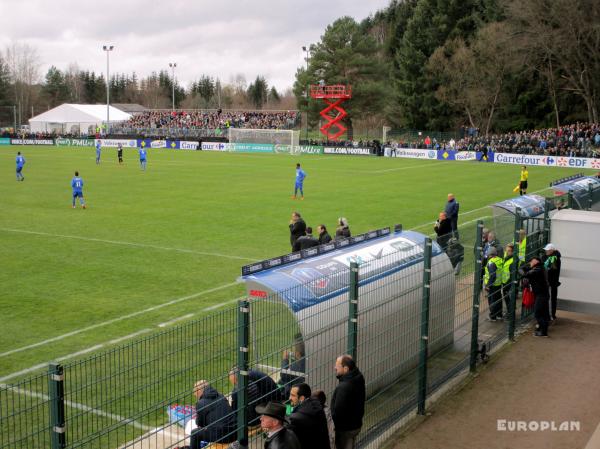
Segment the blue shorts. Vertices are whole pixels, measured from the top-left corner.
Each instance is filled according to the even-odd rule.
[[[73,197],[75,198],[79,197],[83,198],[83,192],[73,192]]]
[[[295,188],[302,189],[303,187],[303,183],[296,183],[295,186]]]
[[[17,167],[16,169],[16,173],[21,173],[23,167]]]

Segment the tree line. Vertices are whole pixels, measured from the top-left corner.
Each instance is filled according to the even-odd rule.
[[[599,122],[600,85],[600,1],[591,0],[394,0],[387,7],[359,23],[349,17],[342,17],[327,27],[318,42],[310,46],[307,66],[297,69],[294,91],[300,108],[309,112],[309,122],[316,123],[322,105],[307,96],[307,87],[322,80],[327,84],[351,84],[354,96],[347,104],[350,117],[345,121],[350,131],[355,123],[370,121],[397,127],[430,130],[455,130],[462,126],[479,128],[482,133],[555,126],[576,121]]]
[[[109,82],[111,103],[137,103],[151,109],[171,109],[174,92],[175,107],[179,109],[295,109],[295,101],[291,89],[280,94],[274,86],[269,86],[265,77],[260,75],[248,84],[243,74],[234,75],[227,84],[218,79],[203,73],[185,89],[165,68],[140,79],[135,72],[131,74],[119,73],[111,74]],[[35,48],[28,45],[15,43],[0,55],[0,126],[8,126],[13,123],[13,109],[17,116],[15,122],[24,124],[28,118],[64,103],[91,104],[106,104],[106,80],[104,74],[82,69],[76,64],[70,64],[64,71],[52,65],[42,78],[40,71],[40,58]]]

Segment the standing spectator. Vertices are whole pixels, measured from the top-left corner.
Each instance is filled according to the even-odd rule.
[[[498,255],[496,248],[492,247],[488,252],[488,261],[485,268],[484,281],[485,291],[487,292],[487,296],[489,308],[489,316],[488,320],[494,322],[502,319],[502,274],[503,260]]]
[[[289,423],[287,428],[292,430],[298,438],[302,449],[329,449],[329,441],[327,421],[323,408],[319,400],[311,397],[311,390],[309,384],[303,383],[291,387],[289,399],[293,408],[291,413],[288,418]]]
[[[260,421],[262,429],[266,432],[266,439],[264,443],[264,449],[301,449],[300,443],[297,437],[292,430],[286,429],[283,425],[286,414],[286,406],[277,402],[270,402],[265,406],[262,405],[256,406],[256,410],[260,415]]]
[[[448,218],[445,212],[440,212],[439,217],[434,226],[434,230],[437,235],[436,241],[441,247],[443,251],[446,251],[450,238],[452,238],[452,233],[451,222]]]
[[[525,263],[527,254],[527,234],[525,230],[520,228],[519,232],[518,253],[518,261],[520,267],[523,263]]]
[[[361,430],[366,398],[365,380],[362,374],[357,367],[353,358],[349,355],[342,355],[337,358],[335,365],[336,376],[339,380],[339,384],[335,389],[331,401],[331,412],[335,427],[335,440],[337,449],[354,449],[356,439]]]
[[[83,195],[83,187],[84,183],[82,178],[79,175],[78,171],[75,171],[75,176],[72,180],[71,184],[73,197],[72,204],[72,208],[76,208],[76,199],[79,198],[80,204],[83,209],[86,209],[86,206]]]
[[[519,191],[520,195],[523,195],[527,193],[528,183],[528,178],[529,174],[526,166],[524,164],[520,173]]]
[[[505,247],[502,268],[502,294],[506,306],[507,314],[510,310],[510,304],[511,276],[511,272],[514,261],[514,243],[508,243]]]
[[[447,217],[450,221],[454,237],[459,238],[458,231],[458,223],[459,207],[459,203],[457,202],[453,193],[449,193],[447,196],[447,202],[445,206],[445,212]]]
[[[538,324],[538,328],[533,335],[539,337],[548,337],[549,311],[549,301],[547,275],[542,263],[538,257],[533,257],[527,265],[522,266],[519,270],[520,275],[527,280],[533,291],[535,297],[534,310],[534,315]]]
[[[293,212],[291,218],[289,225],[290,233],[290,240],[291,246],[293,251],[297,239],[302,236],[306,234],[306,225],[299,212]]]
[[[558,288],[561,284],[559,280],[561,267],[561,254],[556,247],[552,243],[548,243],[544,248],[545,254],[543,258],[544,262],[544,267],[547,272],[548,283],[550,288],[551,311],[550,318],[552,322],[556,319],[557,301],[557,292]]]
[[[325,244],[330,242],[333,240],[332,239],[327,230],[325,225],[322,224],[317,227],[319,245]]]
[[[337,240],[343,238],[347,238],[351,237],[351,233],[349,227],[348,221],[345,217],[341,217],[339,218],[338,219],[338,225],[336,229],[335,239]]]
[[[147,153],[145,148],[141,147],[139,149],[139,153],[140,165],[143,171],[144,170],[145,172],[146,168],[147,158]]]
[[[192,431],[191,436],[191,449],[200,449],[202,441],[209,442],[230,443],[236,440],[236,427],[235,416],[226,398],[215,389],[205,380],[199,380],[194,387],[194,394],[197,400],[196,407],[196,422],[197,428]]]
[[[22,173],[22,170],[26,162],[24,157],[22,156],[20,150],[17,154],[16,159],[16,180],[19,181],[24,181],[24,177]]]
[[[312,227],[306,227],[306,233],[304,236],[300,236],[296,241],[293,248],[293,252],[314,247],[319,245],[319,241],[313,237],[312,232]]]
[[[335,428],[331,414],[331,409],[327,406],[326,401],[327,399],[324,390],[317,390],[313,392],[312,397],[318,399],[322,407],[326,417],[328,429],[329,441],[329,449],[336,449],[335,442]]]
[[[291,199],[296,199],[298,191],[299,191],[301,196],[300,199],[302,200],[304,199],[303,188],[303,184],[305,177],[306,179],[306,174],[302,168],[301,167],[300,163],[296,163],[296,170],[295,185],[294,194]]]

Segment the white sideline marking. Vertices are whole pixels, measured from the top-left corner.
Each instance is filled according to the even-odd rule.
[[[172,305],[184,301],[231,287],[237,285],[237,281],[232,283],[226,284],[190,295],[182,297],[135,312],[119,317],[89,326],[73,331],[42,341],[2,353],[0,353],[0,357],[2,357],[44,345],[70,337],[74,335],[121,321]]]
[[[146,328],[131,334],[111,340],[107,342],[101,343],[79,351],[54,359],[54,361],[58,362],[70,359],[80,355],[96,351],[104,347],[116,344],[122,341],[130,339],[142,334],[150,332],[153,329]],[[46,368],[50,362],[44,362],[16,372],[10,373],[0,378],[0,382],[4,382],[27,373],[40,370]],[[245,297],[245,296],[210,306],[200,310],[202,312],[214,310],[231,303],[236,302]],[[167,322],[161,323],[156,326],[162,328],[174,323],[194,316],[194,312],[190,314],[176,318]]]
[[[118,415],[90,407],[86,405],[67,400],[64,403],[69,407],[88,412],[100,416],[109,418],[112,420],[122,422],[143,430],[152,430],[152,427],[142,424],[132,419],[123,417]],[[16,387],[4,384],[0,384],[0,388],[4,388],[26,396],[38,398],[48,401],[51,400],[49,396],[45,394],[26,390]]]
[[[209,256],[220,257],[239,260],[259,261],[256,259],[240,256],[230,255],[219,253],[207,252],[185,249],[138,243],[121,241],[107,240],[102,239],[78,236],[58,234],[10,228],[0,228],[0,231],[29,234],[36,235],[79,240],[96,242],[109,244],[130,246],[162,250],[179,252]]]
[[[158,324],[159,329],[160,328],[162,328],[179,321],[190,318],[195,315],[192,313],[186,315]]]

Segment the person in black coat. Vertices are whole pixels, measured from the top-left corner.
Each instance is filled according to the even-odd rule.
[[[449,241],[453,236],[452,232],[452,228],[451,221],[447,216],[445,212],[440,212],[439,217],[434,226],[434,231],[436,232],[437,236],[436,242],[440,245],[443,251],[446,251]]]
[[[311,398],[312,391],[307,383],[301,383],[292,387],[290,393],[289,399],[293,408],[292,412],[288,417],[288,421],[287,428],[293,430],[299,440],[302,449],[329,449],[329,439],[327,419],[322,406],[318,399]]]
[[[267,374],[258,370],[248,370],[248,403],[247,412],[248,422],[251,427],[259,424],[259,417],[255,410],[256,405],[265,404],[271,401],[277,401],[281,399],[279,388],[275,381]],[[239,371],[239,367],[235,366],[229,371],[229,380],[234,387],[231,396],[231,406],[234,413],[237,413],[238,402],[237,391],[237,375]]]
[[[205,380],[199,380],[194,387],[194,394],[197,399],[196,408],[196,423],[198,427],[191,432],[191,449],[199,449],[201,446],[201,441],[224,443],[230,443],[236,440],[236,419],[227,399],[214,388]]]
[[[327,230],[325,226],[325,225],[322,224],[317,227],[319,245],[326,244],[332,241],[332,239]]]
[[[557,301],[557,294],[558,288],[561,284],[559,280],[561,267],[561,254],[556,247],[552,243],[548,243],[544,248],[545,252],[545,256],[543,257],[544,267],[547,271],[548,282],[550,290],[551,316],[552,321],[556,319]]]
[[[289,225],[290,233],[290,241],[292,249],[293,250],[296,240],[300,237],[306,235],[306,224],[298,212],[293,212],[291,218]]]
[[[538,328],[533,336],[542,337],[548,337],[549,311],[549,295],[547,275],[543,265],[538,257],[533,257],[530,261],[528,265],[524,265],[519,269],[519,273],[523,278],[528,280],[534,294],[535,299],[534,308],[534,315],[538,324]]]
[[[350,449],[354,448],[356,439],[361,430],[364,413],[366,395],[365,380],[362,374],[357,367],[353,359],[350,355],[342,355],[337,358],[335,364],[336,376],[339,382],[333,393],[331,401],[331,412],[335,427],[335,441],[337,449]]]
[[[457,202],[453,193],[449,193],[447,196],[447,201],[444,212],[445,212],[448,219],[450,220],[452,231],[454,233],[454,237],[459,239],[458,228],[459,203]]]
[[[286,409],[285,405],[277,402],[269,402],[266,406],[260,405],[256,407],[257,413],[261,415],[260,418],[261,428],[266,432],[266,439],[264,443],[264,449],[301,449],[299,441],[297,437],[293,431],[283,426],[285,419]]]
[[[347,219],[341,216],[338,220],[338,227],[336,228],[335,239],[337,240],[351,237],[351,233]]]
[[[314,247],[319,245],[319,241],[313,237],[312,232],[312,227],[307,227],[305,235],[298,238],[294,244],[293,249],[294,252]]]

